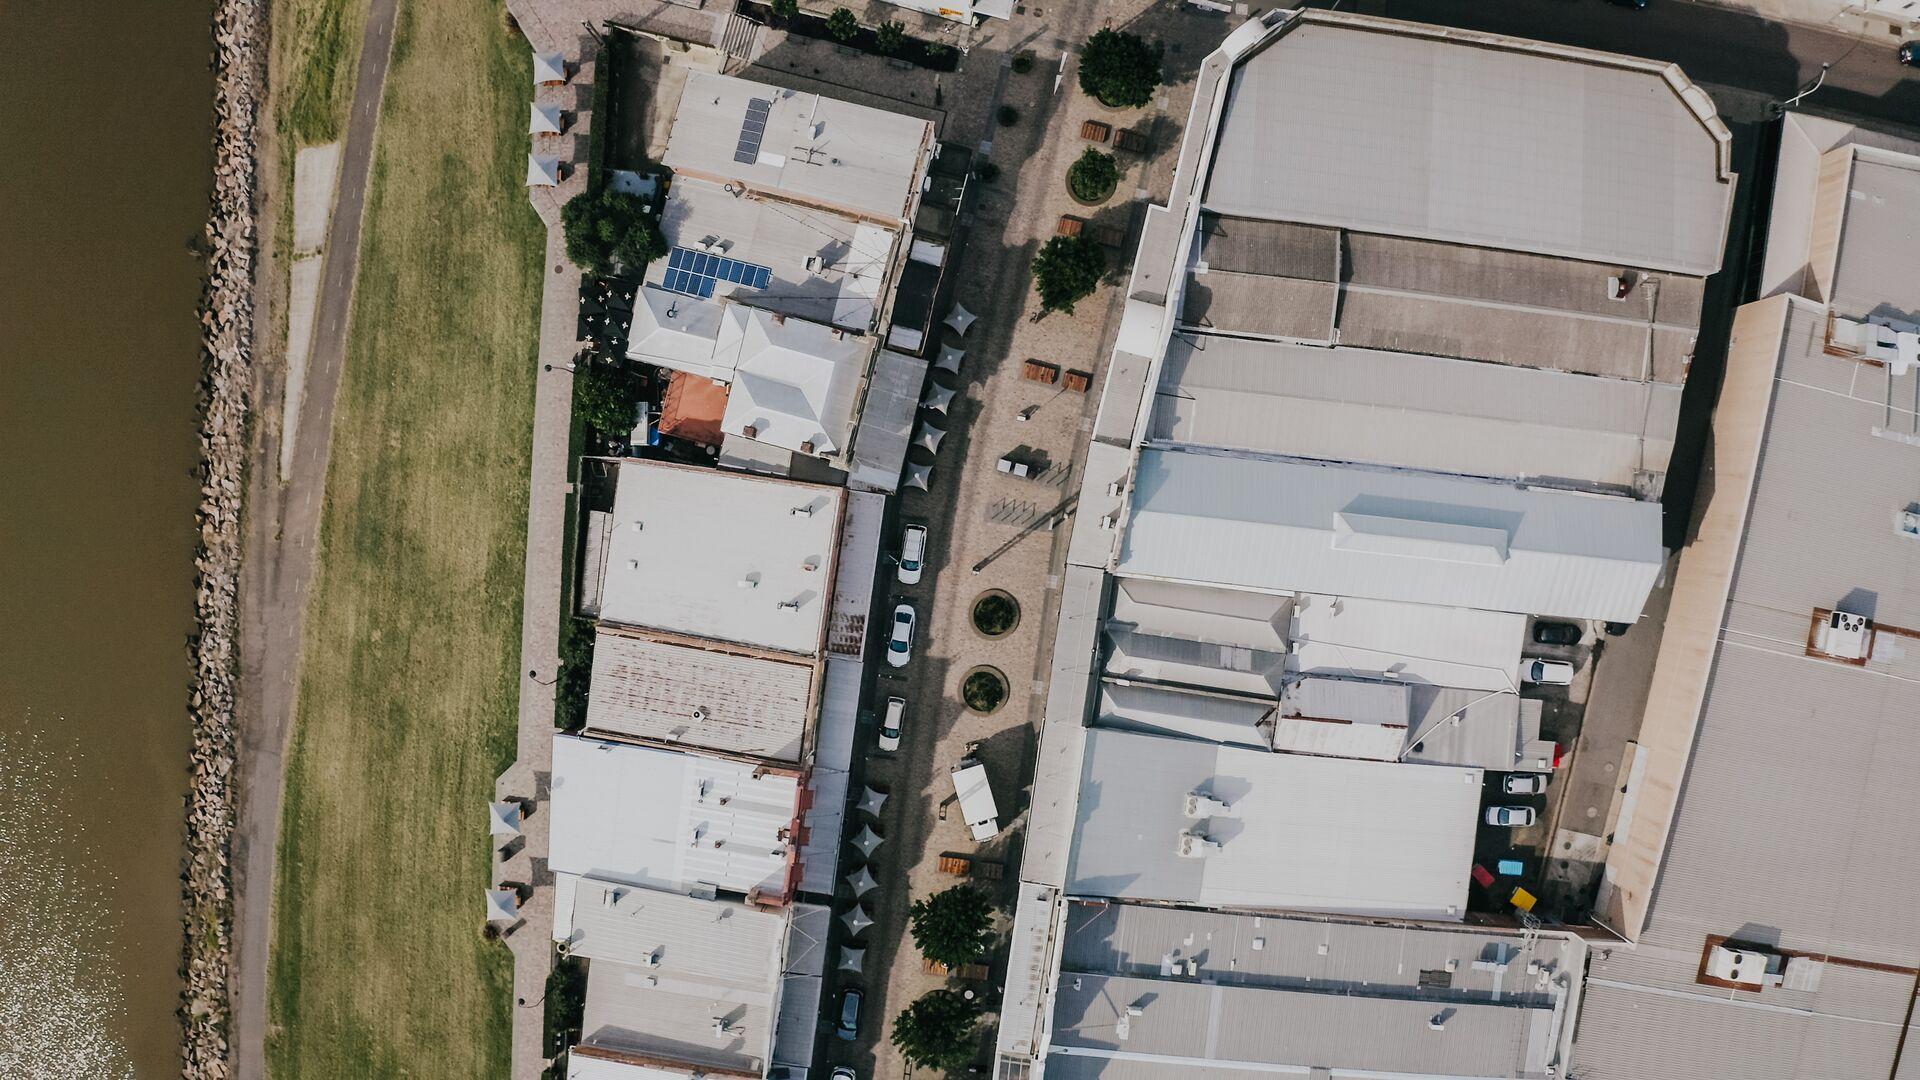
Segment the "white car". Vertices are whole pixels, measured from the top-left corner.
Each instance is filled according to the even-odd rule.
[[[1562,661],[1524,657],[1521,672],[1523,682],[1534,684],[1557,685],[1568,685],[1572,680],[1575,670],[1573,664]]]
[[[900,743],[902,724],[907,703],[904,698],[895,696],[887,698],[877,740],[879,749],[883,751],[896,751]]]
[[[900,553],[897,563],[897,579],[901,584],[917,584],[921,579],[928,535],[926,527],[921,525],[908,525],[904,531]]]
[[[890,638],[887,645],[886,659],[889,666],[904,667],[910,661],[916,622],[916,613],[911,604],[901,603],[895,608]]]
[[[1487,809],[1485,816],[1486,823],[1493,826],[1524,827],[1534,824],[1537,815],[1533,808],[1522,806],[1492,806]]]
[[[1505,776],[1503,784],[1504,793],[1510,795],[1531,795],[1543,793],[1547,787],[1548,779],[1546,775],[1534,773],[1510,773]]]

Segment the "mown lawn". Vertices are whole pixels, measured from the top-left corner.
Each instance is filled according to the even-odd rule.
[[[307,616],[296,729],[286,772],[271,969],[269,1059],[276,1077],[498,1077],[509,1058],[510,957],[480,934],[490,847],[480,822],[496,776],[513,754],[528,459],[543,233],[522,189],[530,76],[527,44],[506,34],[499,5],[479,0],[402,5],[370,190],[347,365],[338,399],[318,563]]]

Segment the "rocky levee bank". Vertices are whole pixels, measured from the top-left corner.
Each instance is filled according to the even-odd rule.
[[[230,1076],[229,1042],[232,905],[230,856],[234,821],[236,637],[245,439],[251,366],[253,256],[255,252],[255,123],[261,95],[260,9],[254,0],[217,0],[213,16],[215,47],[215,176],[205,240],[209,265],[201,312],[205,370],[202,406],[202,481],[196,573],[197,634],[192,643],[194,670],[190,699],[193,731],[186,862],[183,876],[185,921],[183,1026],[185,1078],[192,1080]]]

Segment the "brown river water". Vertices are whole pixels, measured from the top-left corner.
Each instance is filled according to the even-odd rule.
[[[189,246],[203,225],[210,182],[211,93],[209,6],[202,0],[0,0],[0,334],[0,1078],[108,1080],[178,1076],[177,975],[181,944],[179,881],[189,728],[184,704],[189,677],[196,450],[197,316],[201,264]]]

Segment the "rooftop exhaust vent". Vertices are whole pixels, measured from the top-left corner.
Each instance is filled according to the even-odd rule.
[[[1232,806],[1223,800],[1198,792],[1190,792],[1184,797],[1184,814],[1190,818],[1201,818],[1234,816]]]
[[[1715,945],[1709,951],[1705,971],[1706,976],[1755,990],[1781,982],[1782,958],[1774,954],[1747,949],[1728,948],[1724,945]]]
[[[1176,851],[1180,857],[1200,859],[1208,857],[1222,850],[1222,845],[1196,830],[1187,830],[1179,834]]]

